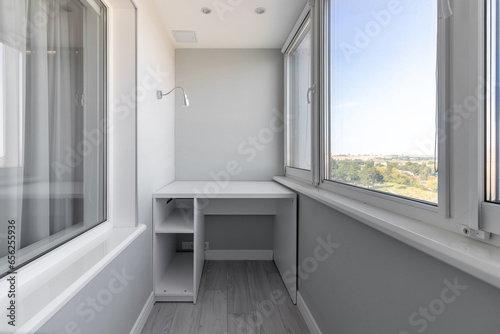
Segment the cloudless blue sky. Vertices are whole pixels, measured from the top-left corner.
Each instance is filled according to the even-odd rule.
[[[429,144],[434,140],[436,100],[436,71],[437,5],[435,0],[399,0],[398,13],[392,14],[389,23],[384,26],[378,23],[381,32],[370,38],[370,43],[365,47],[358,47],[359,52],[346,57],[346,44],[356,48],[355,38],[357,34],[356,29],[364,30],[370,27],[376,27],[373,12],[389,11],[389,4],[395,1],[379,0],[362,1],[344,0],[332,1],[332,30],[331,57],[332,61],[331,86],[331,150],[332,154],[390,154],[413,155],[420,151],[417,142]]]
[[[434,139],[435,121],[435,90],[437,17],[436,0],[399,0],[398,14],[391,14],[390,22],[386,26],[382,26],[378,35],[371,37],[369,45],[352,54],[349,62],[340,46],[347,45],[355,47],[356,28],[363,31],[376,21],[372,12],[389,11],[389,4],[395,0],[336,0],[332,2],[332,35],[331,52],[333,69],[332,76],[331,150],[332,154],[400,154],[411,155],[420,149],[416,142],[429,144]],[[0,156],[3,155],[3,139],[0,135]]]

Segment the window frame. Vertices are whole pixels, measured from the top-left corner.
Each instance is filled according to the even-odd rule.
[[[315,53],[315,37],[314,12],[312,7],[307,3],[285,43],[281,51],[284,55],[284,109],[285,115],[284,138],[285,147],[284,150],[284,174],[300,180],[304,180],[310,183],[313,182],[313,170],[315,169],[316,161],[314,151],[315,147],[314,143],[315,133],[313,130],[314,115],[316,110],[315,95],[314,91],[311,92],[311,102],[310,106],[311,110],[311,121],[310,125],[311,137],[311,169],[308,170],[288,165],[288,158],[290,154],[289,148],[290,144],[288,139],[289,133],[290,98],[291,94],[290,75],[291,68],[290,59],[290,54],[294,49],[296,44],[301,38],[308,28],[312,34],[311,43],[312,41],[311,50],[311,87],[314,87],[314,70],[315,62],[313,61]],[[310,28],[306,27],[310,24]]]
[[[104,225],[110,221],[109,206],[110,189],[109,178],[109,162],[108,155],[109,151],[108,128],[102,128],[103,134],[103,161],[100,167],[103,171],[103,184],[104,191],[100,204],[104,211],[102,219],[98,219],[91,224],[84,222],[71,225],[64,229],[45,238],[19,249],[19,241],[16,246],[16,263],[13,269],[9,268],[5,271],[0,271],[0,279],[11,273],[29,265],[39,259],[72,242],[79,237],[96,228]],[[102,101],[98,101],[103,110],[97,114],[106,122],[98,125],[106,127],[109,122],[110,108],[108,95],[109,87],[109,74],[110,61],[109,57],[110,41],[109,29],[110,19],[110,8],[104,0],[73,0],[87,10],[91,9],[99,13],[100,31],[97,47],[100,51],[99,69],[98,82],[102,87],[98,94]],[[20,140],[20,154],[17,167],[8,167],[0,168],[0,187],[9,185],[7,180],[10,175],[22,172],[23,164],[23,159],[22,155],[24,147],[21,136]],[[25,106],[22,102],[18,122],[22,128],[25,116]],[[83,21],[83,37],[85,41],[89,36],[86,19]],[[7,256],[0,257],[0,269],[7,266]],[[24,60],[21,65],[20,71],[23,75],[26,70]],[[87,80],[88,74],[84,72],[84,85],[87,89]],[[87,62],[87,54],[84,61]],[[25,61],[25,56],[21,55]]]
[[[431,221],[441,225],[447,225],[450,216],[448,168],[448,161],[449,153],[448,140],[438,141],[438,204],[436,205],[400,196],[396,196],[334,181],[327,179],[327,173],[329,166],[328,156],[329,122],[329,60],[329,42],[330,20],[329,16],[330,2],[335,0],[322,0],[321,18],[323,22],[322,31],[321,70],[322,75],[321,106],[321,179],[320,188],[348,197],[400,214],[425,221]],[[449,47],[447,43],[448,27],[446,20],[438,17],[438,47],[437,60],[438,72],[437,87],[438,99],[437,103],[438,123],[438,138],[445,138],[448,133],[446,118],[447,112],[448,91],[446,86],[449,71],[446,60]]]
[[[484,81],[487,76],[487,44],[488,24],[487,13],[489,1],[498,0],[486,0],[477,2],[455,3],[451,7],[449,0],[437,0],[438,26],[438,83],[438,153],[439,178],[438,202],[437,206],[333,181],[326,180],[326,172],[329,168],[328,153],[328,105],[329,79],[327,70],[329,31],[326,27],[329,21],[329,5],[333,0],[320,0],[314,2],[313,15],[314,64],[313,81],[318,88],[314,95],[313,102],[318,106],[315,111],[315,119],[312,123],[312,163],[317,165],[306,175],[297,175],[290,169],[286,169],[285,176],[307,183],[312,182],[318,189],[341,195],[355,200],[362,204],[366,204],[434,226],[479,240],[494,245],[500,246],[500,239],[490,234],[500,234],[500,225],[497,218],[500,214],[500,204],[486,202],[486,118],[488,105],[485,96],[490,92]],[[466,107],[469,97],[477,103],[477,108],[464,114],[454,106]],[[452,122],[458,117],[461,118],[458,126]]]
[[[485,102],[479,106],[485,109],[479,109],[479,117],[477,126],[478,132],[477,138],[478,156],[479,162],[477,174],[478,178],[478,198],[479,200],[477,217],[479,217],[476,223],[473,227],[479,230],[482,230],[496,234],[500,234],[500,226],[497,219],[500,215],[500,203],[494,203],[486,200],[487,184],[487,177],[486,166],[488,134],[487,125],[488,117],[491,112],[494,88],[492,85],[490,73],[492,58],[492,51],[490,47],[489,40],[492,38],[490,29],[492,24],[490,17],[492,15],[491,10],[492,3],[497,0],[486,0],[479,2],[482,6],[478,20],[482,29],[480,32],[485,38],[479,38],[478,49],[482,51],[485,56],[480,58],[479,66],[482,77],[486,79],[485,92],[486,97]],[[495,23],[500,25],[500,17],[498,17]],[[497,44],[500,44],[499,37],[496,33]],[[496,106],[498,109],[500,101],[496,101]],[[500,2],[495,5],[500,8]]]

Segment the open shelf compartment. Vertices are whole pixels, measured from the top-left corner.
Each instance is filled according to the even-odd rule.
[[[155,229],[155,233],[194,233],[194,217],[192,208],[188,209],[183,209],[175,208],[165,220],[159,225]]]
[[[193,272],[194,265],[193,258],[193,253],[176,253],[162,279],[155,289],[156,301],[193,301],[193,281],[194,277]]]
[[[157,198],[154,203],[154,233],[194,233],[194,216],[193,199],[161,199]]]

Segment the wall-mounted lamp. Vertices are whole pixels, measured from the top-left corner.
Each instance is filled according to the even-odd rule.
[[[188,107],[189,107],[189,101],[187,96],[183,88],[179,86],[175,87],[167,93],[163,94],[161,90],[158,90],[157,93],[157,99],[162,99],[162,97],[167,95],[169,94],[176,89],[181,89],[183,93],[183,106]]]

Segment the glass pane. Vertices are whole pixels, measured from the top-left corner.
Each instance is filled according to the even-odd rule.
[[[330,77],[329,144],[330,164],[327,174],[327,179],[389,194],[437,204],[438,175],[435,170],[437,156],[435,139],[436,125],[437,4],[435,0],[425,0],[401,3],[385,0],[362,1],[334,0],[331,4],[330,20],[331,24],[330,39]]]
[[[22,115],[22,105],[21,101],[22,93],[22,74],[23,54],[17,49],[5,44],[0,41],[0,168],[13,167],[18,167],[20,163],[21,150],[20,139],[21,132],[20,123]]]
[[[490,23],[488,35],[489,58],[488,65],[489,87],[490,97],[488,103],[486,122],[487,122],[486,131],[487,136],[486,141],[486,200],[492,202],[500,203],[500,135],[499,131],[500,127],[500,112],[498,103],[500,95],[499,76],[499,45],[498,41],[499,31],[499,10],[498,1],[489,1],[489,15]]]
[[[41,1],[5,0],[0,3],[0,148],[0,276],[24,264],[105,220],[106,170],[105,152],[106,140],[103,127],[105,123],[105,71],[104,46],[105,8],[98,12],[86,2],[75,0],[49,0]],[[15,238],[15,263],[9,262],[6,256],[13,251],[7,248],[7,236]]]
[[[311,170],[311,106],[308,102],[307,97],[308,90],[311,85],[311,34],[310,23],[302,34],[296,46],[289,55],[289,87],[288,136],[288,166],[307,170]]]
[[[6,109],[4,105],[4,100],[3,96],[4,92],[4,77],[5,79],[4,70],[4,44],[0,42],[0,168],[5,167],[5,119]]]

